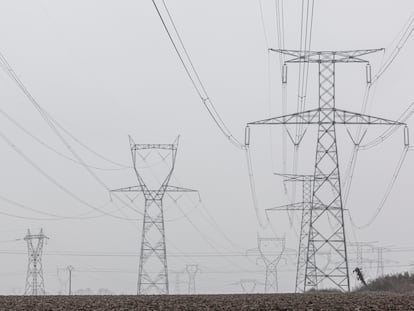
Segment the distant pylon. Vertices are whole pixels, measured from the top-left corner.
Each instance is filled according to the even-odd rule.
[[[27,242],[28,254],[28,263],[26,281],[25,290],[24,294],[37,296],[38,295],[44,295],[45,291],[43,275],[42,256],[43,248],[45,239],[49,238],[43,234],[43,229],[41,229],[39,234],[31,234],[30,229],[28,229],[26,235],[23,239]]]
[[[130,137],[130,145],[134,169],[139,185],[120,189],[112,190],[114,192],[140,192],[144,194],[145,204],[139,264],[137,294],[169,294],[169,289],[167,259],[163,205],[163,200],[165,193],[170,192],[176,193],[181,192],[197,192],[194,190],[168,185],[175,167],[175,163],[178,146],[178,138],[171,144],[136,144]],[[140,172],[140,168],[136,160],[145,162],[148,157],[154,151],[160,160],[165,162],[169,157],[171,161],[166,175],[160,184],[157,184],[154,189],[150,188],[145,179]]]
[[[389,247],[379,246],[380,247],[375,247],[375,249],[377,252],[377,257],[376,264],[377,270],[376,275],[377,277],[381,277],[384,276],[385,272],[384,268],[385,268],[384,264],[387,263],[397,264],[399,262],[398,261],[384,258],[384,252],[389,252],[390,250],[390,248]]]
[[[72,273],[74,269],[74,267],[70,265],[68,267],[67,265],[67,270],[69,274],[69,293],[68,291],[69,296],[72,295]]]
[[[380,277],[384,275],[384,263],[383,254],[384,248],[382,247],[378,247],[377,250],[377,277]]]
[[[312,193],[313,175],[282,174],[276,174],[284,177],[284,182],[302,182],[302,202],[289,204],[268,209],[265,211],[299,211],[302,213],[301,218],[301,225],[300,229],[299,240],[295,286],[295,293],[304,292],[305,288],[305,273],[307,256],[310,225],[310,220]],[[313,243],[308,246],[314,248]],[[315,272],[311,275],[316,275],[316,270]]]
[[[369,249],[369,251],[371,251],[375,248],[373,244],[377,242],[349,242],[350,247],[355,247],[356,251],[356,262],[355,260],[356,266],[357,267],[362,270],[365,268],[365,262],[367,261],[371,261],[373,260],[367,259],[364,255],[364,250]]]
[[[257,249],[260,255],[260,259],[264,262],[265,266],[265,293],[278,293],[278,280],[277,267],[280,261],[285,250],[285,238],[262,238],[258,237],[258,247]]]
[[[380,49],[341,51],[272,50],[290,57],[285,63],[292,63],[305,64],[314,63],[318,65],[319,91],[318,107],[313,109],[273,118],[247,123],[245,143],[250,145],[250,126],[257,125],[281,125],[288,130],[287,125],[296,125],[298,129],[311,124],[318,126],[316,149],[314,157],[314,175],[312,191],[312,204],[310,216],[310,228],[306,260],[305,279],[305,291],[312,289],[323,289],[336,288],[342,291],[350,291],[349,271],[342,196],[336,129],[337,125],[369,125],[392,126],[406,126],[405,123],[339,109],[336,106],[336,65],[340,63],[359,63],[366,64],[366,83],[371,84],[371,75],[369,62],[362,57],[382,50]],[[325,265],[321,260],[321,253],[331,253],[335,257],[332,265]],[[293,143],[297,145],[301,142],[306,131],[301,130],[296,140],[288,132]],[[285,76],[282,82],[286,84],[287,80]],[[361,141],[353,142],[358,145]]]
[[[188,277],[188,294],[195,294],[196,292],[196,285],[195,281],[196,275],[199,271],[199,266],[196,264],[188,264],[190,265],[186,265],[186,270]]]

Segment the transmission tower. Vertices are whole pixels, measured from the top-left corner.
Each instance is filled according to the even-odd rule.
[[[300,126],[313,124],[318,126],[312,193],[312,203],[310,215],[310,228],[306,260],[305,277],[305,291],[310,289],[335,287],[343,291],[350,291],[347,249],[344,223],[342,198],[338,154],[336,128],[336,124],[353,125],[370,125],[407,126],[403,123],[339,109],[335,107],[335,67],[337,63],[366,63],[367,83],[371,83],[370,67],[368,61],[361,57],[381,50],[380,49],[345,51],[316,51],[276,50],[272,51],[290,56],[285,65],[289,63],[318,63],[319,83],[319,93],[318,108],[254,122],[247,123],[245,144],[250,145],[250,126],[257,125],[293,125]],[[338,257],[334,264],[325,268],[318,260],[320,252],[330,252]],[[287,81],[284,75],[283,84]]]
[[[138,192],[143,193],[145,201],[139,264],[137,294],[169,294],[169,288],[165,234],[165,229],[163,209],[163,200],[166,193],[195,192],[195,190],[172,186],[168,185],[175,167],[175,163],[178,146],[178,138],[171,144],[136,144],[130,137],[130,146],[134,170],[138,181],[138,185],[114,190],[112,192],[134,193]],[[141,167],[136,163],[141,162],[145,162],[152,152],[156,157],[164,163],[167,158],[171,160],[169,167],[163,180],[154,187],[154,189],[147,185],[147,181],[140,172]]]
[[[27,233],[24,239],[27,243],[28,253],[28,263],[26,281],[25,290],[24,295],[31,295],[35,296],[40,295],[44,295],[45,293],[44,281],[43,277],[42,256],[43,248],[45,239],[49,238],[43,234],[43,229],[40,230],[39,234],[31,234],[30,229],[28,229]]]
[[[68,266],[66,267],[68,268],[66,268],[69,274],[69,293],[68,291],[69,296],[72,295],[72,273],[74,269],[74,267],[70,265]]]
[[[274,208],[266,209],[266,211],[302,211],[301,220],[301,224],[299,238],[296,275],[295,286],[295,293],[304,292],[305,286],[305,274],[309,235],[310,225],[311,204],[312,194],[313,175],[276,174],[284,177],[284,182],[302,182],[302,202],[289,204]],[[312,242],[309,246],[314,252],[314,246]],[[315,271],[310,275],[316,275],[316,271]]]
[[[389,252],[390,250],[390,248],[389,247],[379,246],[380,247],[375,247],[375,248],[377,255],[376,266],[377,270],[376,275],[378,277],[384,276],[384,263],[390,263],[395,264],[399,262],[395,260],[385,259],[384,256],[384,252]]]
[[[195,281],[196,275],[199,271],[199,266],[195,264],[188,264],[190,265],[186,265],[186,270],[188,277],[188,294],[195,294],[196,292],[196,285]]]
[[[364,267],[365,269],[365,261],[371,261],[364,256],[364,251],[368,248],[370,252],[371,251],[375,248],[373,244],[377,242],[351,242],[347,244],[356,249],[356,267],[360,268],[362,271]]]
[[[264,238],[258,237],[257,243],[258,243],[257,251],[259,254],[259,260],[263,261],[265,268],[265,293],[278,293],[278,282],[277,267],[284,253],[285,249],[285,238]]]

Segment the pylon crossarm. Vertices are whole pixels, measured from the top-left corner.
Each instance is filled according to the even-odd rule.
[[[166,192],[198,192],[198,190],[197,190],[186,188],[174,186],[167,186],[165,189]]]
[[[167,192],[198,192],[198,190],[191,189],[187,188],[172,186],[165,186],[162,190],[161,188],[157,190],[148,189],[144,189],[139,184],[138,186],[134,186],[110,190],[110,192],[145,192],[150,193]]]
[[[384,125],[405,126],[406,123],[368,115],[334,108],[320,108],[305,111],[272,118],[252,122],[248,122],[247,126],[254,125],[285,125],[310,124],[319,125],[326,124],[326,125],[334,123],[334,124],[353,125]],[[323,118],[322,115],[328,115],[334,112],[333,121],[331,116]]]
[[[269,211],[302,211],[304,210],[303,205],[304,207],[304,202],[299,202],[301,203],[295,203],[284,205],[279,206],[266,209],[264,210]]]
[[[402,122],[372,116],[368,115],[359,113],[352,112],[340,109],[335,109],[335,124],[345,124],[350,125],[354,124],[358,125],[360,124],[375,125],[391,125],[402,126],[407,124]]]
[[[274,175],[284,177],[284,182],[300,182],[309,181],[313,180],[314,176],[315,175],[308,175],[302,174],[304,175],[296,174],[289,174],[279,173],[275,172]]]
[[[178,146],[175,144],[134,144],[132,145],[131,146],[131,150],[142,150],[153,149],[172,150],[176,150]]]
[[[294,50],[268,49],[271,51],[290,56],[293,58],[287,60],[286,63],[303,63],[301,62],[311,63],[367,63],[367,60],[361,59],[360,57],[380,51],[384,49],[371,49],[361,50],[327,51],[314,51]]]

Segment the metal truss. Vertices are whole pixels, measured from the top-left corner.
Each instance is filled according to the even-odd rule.
[[[299,239],[295,285],[295,292],[297,293],[304,292],[305,288],[305,274],[309,235],[311,215],[312,197],[312,193],[313,175],[282,174],[276,174],[284,177],[284,182],[302,182],[302,202],[289,204],[274,208],[266,209],[266,211],[302,211]],[[316,277],[316,269],[310,273],[310,277]],[[314,244],[309,245],[314,251]]]
[[[405,125],[405,123],[367,115],[343,110],[335,108],[320,108],[306,111],[273,118],[266,119],[249,123],[247,125],[281,125],[304,124],[330,125],[333,120],[336,124],[347,125],[362,125],[360,124],[369,125]]]
[[[163,209],[163,198],[167,192],[195,192],[195,190],[172,186],[168,186],[175,167],[175,163],[178,146],[178,138],[171,144],[135,144],[130,137],[130,146],[134,170],[139,184],[135,186],[111,190],[114,192],[140,192],[144,194],[145,204],[140,253],[137,292],[139,295],[152,294],[169,294],[169,288],[167,258],[165,235],[165,227]],[[165,150],[170,152],[171,158],[171,165],[167,174],[158,189],[149,189],[138,169],[137,162],[137,156],[143,158],[141,151]]]
[[[278,278],[277,267],[284,253],[285,249],[285,238],[264,238],[258,237],[258,247],[257,249],[260,255],[260,260],[262,260],[265,265],[265,293],[278,293]],[[271,250],[266,249],[271,244]]]
[[[369,66],[368,62],[360,57],[379,51],[379,48],[371,50],[337,51],[306,51],[284,50],[272,50],[293,57],[285,63],[317,63],[319,70],[319,100],[317,109],[287,115],[248,123],[246,130],[246,143],[250,143],[250,126],[257,125],[317,124],[318,130],[312,191],[312,202],[310,216],[310,227],[306,260],[305,279],[305,290],[323,288],[337,288],[343,291],[350,291],[347,249],[345,232],[341,186],[338,155],[336,129],[337,124],[389,125],[396,126],[406,125],[404,123],[342,110],[335,108],[335,63],[365,63]],[[324,252],[336,256],[339,260],[332,260],[333,264],[326,265],[318,260]],[[367,84],[370,81],[367,69]]]
[[[383,49],[377,49],[355,50],[331,51],[310,51],[292,50],[270,49],[271,51],[287,55],[293,57],[285,62],[288,63],[326,63],[330,64],[337,63],[367,63],[367,60],[360,58],[363,56],[385,50]]]
[[[28,253],[28,263],[25,290],[24,295],[31,295],[35,296],[40,295],[45,295],[45,289],[43,276],[42,255],[44,243],[44,240],[49,238],[43,234],[43,229],[40,230],[39,234],[31,234],[29,228],[24,239],[27,243]]]

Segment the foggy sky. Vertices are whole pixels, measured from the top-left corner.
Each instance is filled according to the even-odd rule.
[[[199,190],[206,208],[233,243],[227,242],[198,202],[198,195],[189,195],[177,201],[185,215],[170,201],[165,203],[166,230],[170,272],[180,272],[189,264],[200,264],[201,271],[197,278],[197,291],[205,293],[228,293],[241,291],[235,283],[242,278],[252,278],[264,283],[263,264],[254,257],[181,257],[182,253],[208,252],[215,253],[243,252],[256,247],[257,236],[271,236],[273,231],[259,229],[252,203],[245,155],[224,138],[202,105],[175,53],[150,1],[112,1],[2,0],[0,4],[0,51],[42,107],[84,144],[115,162],[131,166],[128,134],[138,143],[171,143],[180,134],[180,142],[173,184]],[[62,157],[44,147],[0,113],[1,123],[0,132],[39,167],[62,185],[94,206],[104,206],[105,210],[129,221],[103,216],[78,202],[61,190],[31,165],[1,138],[1,186],[0,195],[44,212],[67,216],[85,215],[101,217],[79,220],[27,220],[4,215],[0,217],[1,294],[20,292],[24,289],[27,259],[25,254],[6,254],[26,251],[25,242],[21,240],[29,227],[35,232],[41,227],[50,238],[45,248],[44,263],[46,292],[57,293],[60,289],[56,271],[70,265],[75,266],[73,288],[109,289],[115,293],[136,293],[138,254],[141,231],[141,214],[116,202],[111,202],[108,192],[84,167]],[[243,140],[245,123],[282,114],[279,62],[275,54],[268,55],[258,1],[170,0],[168,4],[188,50],[221,116],[236,137]],[[312,50],[387,48],[386,51],[369,57],[374,72],[395,45],[394,40],[414,10],[414,3],[408,0],[388,1],[371,0],[359,1],[320,0],[315,2]],[[391,178],[403,147],[402,132],[398,131],[393,137],[374,149],[361,152],[348,205],[356,224],[364,225],[374,213]],[[352,241],[376,241],[378,245],[393,247],[412,247],[411,175],[414,166],[413,153],[409,153],[389,200],[376,221],[363,231],[353,227],[346,216],[347,238]],[[254,128],[252,132],[252,155],[260,209],[288,203],[281,180],[272,173],[281,171],[281,129]],[[375,88],[369,114],[396,120],[413,100],[412,77],[414,38],[411,38]],[[5,73],[0,71],[0,108],[34,135],[68,157],[74,157],[50,129],[36,110]],[[337,107],[360,112],[365,86],[365,69],[363,65],[337,65]],[[121,169],[86,150],[67,135],[62,134],[88,165],[111,170],[91,169],[111,189],[135,185],[137,181],[132,169]],[[285,45],[287,49],[299,49],[301,1],[285,1]],[[286,238],[287,247],[296,250],[298,223],[290,226],[287,214],[269,214],[274,232]],[[299,172],[312,173],[316,131],[310,128],[301,148]],[[264,21],[269,47],[277,48],[274,1],[263,0]],[[280,266],[280,291],[294,291],[295,257]],[[338,131],[341,173],[345,171],[352,148],[347,132],[343,129]],[[289,65],[288,112],[295,112],[297,96],[297,67]],[[317,105],[316,67],[311,65],[307,106],[313,108]],[[385,258],[395,260],[385,265],[410,265],[412,252],[384,253]],[[1,211],[27,217],[51,218],[1,202]],[[134,253],[130,256],[79,256],[81,252]],[[139,197],[133,203],[138,211],[143,212],[143,201]],[[367,265],[367,277],[375,277],[376,267]],[[180,274],[182,293],[186,291],[186,274]],[[367,134],[368,141],[382,132],[374,129]],[[386,272],[406,270],[410,267],[387,267]],[[175,275],[170,273],[171,293],[175,290]],[[377,254],[370,254],[370,259],[375,260]],[[72,251],[78,256],[67,256]],[[356,282],[351,275],[351,286]]]

